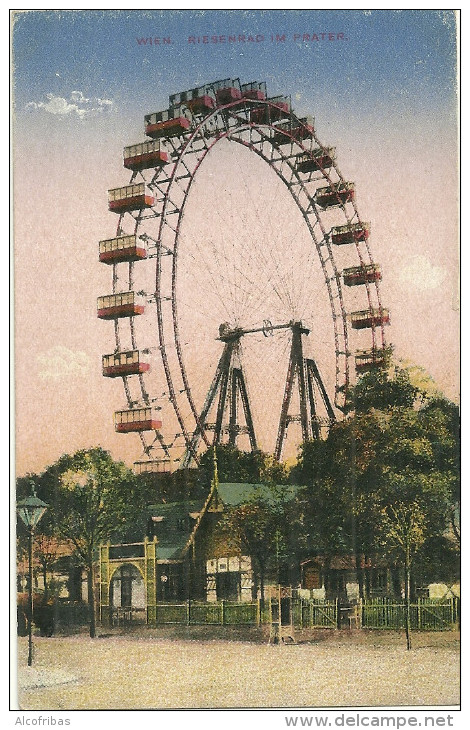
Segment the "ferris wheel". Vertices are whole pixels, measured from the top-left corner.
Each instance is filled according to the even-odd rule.
[[[239,79],[225,79],[170,96],[168,109],[144,116],[147,140],[124,148],[124,167],[131,171],[130,183],[108,191],[109,210],[118,215],[116,236],[99,242],[99,260],[112,269],[112,292],[98,298],[98,317],[114,323],[114,351],[103,356],[103,376],[122,379],[127,404],[115,413],[115,431],[138,434],[143,452],[135,464],[137,472],[155,472],[196,465],[203,450],[225,442],[246,450],[271,452],[277,460],[293,455],[301,442],[322,436],[333,421],[340,417],[356,373],[386,365],[388,356],[384,327],[389,323],[389,312],[382,306],[379,287],[381,269],[371,258],[369,224],[362,221],[357,210],[354,183],[344,179],[337,165],[335,148],[320,144],[312,117],[298,118],[293,112],[289,96],[268,97],[265,82],[240,83]]]

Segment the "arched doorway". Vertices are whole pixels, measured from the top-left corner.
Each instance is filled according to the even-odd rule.
[[[146,590],[143,576],[139,569],[132,563],[129,563],[120,565],[113,573],[110,583],[109,590],[109,602],[111,609],[132,609],[132,618],[135,619],[141,618],[145,622],[146,596]]]
[[[156,538],[151,541],[145,540],[143,544],[121,545],[113,546],[108,544],[100,545],[98,573],[99,587],[100,621],[105,625],[113,625],[113,614],[121,614],[124,610],[127,618],[137,616],[151,625],[156,625]],[[130,608],[121,608],[123,601],[131,604]]]

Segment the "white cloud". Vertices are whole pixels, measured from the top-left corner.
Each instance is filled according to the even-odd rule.
[[[85,97],[82,93],[81,91],[72,91],[70,97],[73,101],[81,103],[88,103],[90,100]]]
[[[37,354],[37,361],[39,368],[39,375],[42,380],[59,380],[71,377],[84,377],[89,373],[90,365],[90,359],[87,354],[81,351],[72,351],[64,346],[58,345],[43,353]]]
[[[446,274],[445,270],[441,267],[433,265],[429,259],[424,256],[416,255],[409,261],[407,266],[402,269],[400,273],[400,279],[404,284],[411,285],[416,289],[423,291],[434,289],[440,286],[444,281]]]
[[[80,90],[75,90],[71,92],[69,99],[49,93],[45,95],[46,101],[31,101],[25,107],[37,110],[42,110],[53,115],[61,117],[72,115],[76,115],[81,119],[94,114],[101,113],[113,105],[112,100],[99,98],[87,98]]]

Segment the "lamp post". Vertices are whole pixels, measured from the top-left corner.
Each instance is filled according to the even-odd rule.
[[[34,530],[39,521],[47,510],[48,505],[41,500],[36,496],[35,487],[33,483],[33,494],[17,503],[17,512],[25,525],[28,532],[29,562],[29,595],[28,628],[28,666],[32,665],[33,648],[32,643],[33,602],[33,536]]]

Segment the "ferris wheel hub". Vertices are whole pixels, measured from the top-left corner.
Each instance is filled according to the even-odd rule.
[[[296,321],[292,320],[287,323],[273,325],[270,320],[264,320],[262,326],[251,328],[246,328],[238,327],[232,328],[228,322],[222,323],[219,327],[219,334],[218,339],[224,342],[228,342],[240,339],[243,335],[262,332],[266,337],[272,335],[274,330],[290,329],[301,334],[309,334],[310,330],[304,326],[301,321]]]
[[[289,96],[268,97],[265,81],[241,84],[239,79],[228,78],[169,96],[169,108],[144,116],[146,140],[124,148],[123,163],[132,173],[129,184],[108,190],[108,209],[119,215],[115,236],[99,242],[99,261],[113,269],[112,293],[97,298],[97,318],[114,321],[115,349],[103,357],[103,375],[111,378],[122,377],[129,411],[118,412],[117,431],[139,431],[147,461],[138,470],[166,470],[168,458],[184,467],[198,461],[200,449],[224,441],[237,446],[239,434],[248,435],[251,452],[258,449],[253,422],[252,406],[263,416],[281,410],[275,454],[280,461],[288,425],[299,420],[302,440],[320,437],[320,426],[335,420],[333,406],[343,411],[354,365],[357,373],[387,365],[384,326],[389,323],[389,312],[382,307],[378,286],[382,277],[380,267],[372,261],[369,246],[370,224],[362,222],[356,207],[354,183],[344,179],[336,162],[336,148],[322,145],[316,135],[313,117],[296,117]],[[283,241],[268,219],[269,211],[248,189],[250,175],[244,175],[237,199],[249,205],[244,230],[250,233],[248,247],[241,231],[236,241],[229,233],[216,242],[196,233],[187,247],[182,214],[197,208],[200,165],[219,142],[223,153],[217,163],[231,164],[230,142],[257,154],[278,175],[304,220],[306,234]],[[138,417],[137,411],[152,406],[150,386],[161,389],[161,377],[166,384],[164,395],[171,408],[165,414],[167,434],[179,430],[170,444],[164,440],[159,419]],[[282,404],[277,396],[276,375],[289,346],[290,354]],[[151,336],[150,315],[158,328],[158,344],[152,348],[137,345],[142,334]],[[316,358],[304,355],[305,337],[314,332]],[[274,338],[268,349],[259,344],[262,337],[249,338],[244,349],[241,345],[243,335],[256,334]],[[212,363],[219,357],[215,372],[200,367],[203,346]],[[249,397],[247,381],[261,374],[262,388]],[[154,349],[160,353],[162,368],[140,356]],[[196,313],[191,283],[205,295],[196,300],[205,310]],[[207,331],[198,343],[198,357],[193,360],[193,338],[201,335],[201,322]],[[156,436],[150,446],[141,433],[150,425]],[[234,212],[231,207],[219,213],[225,225]],[[321,318],[322,306],[331,315],[332,329]],[[353,350],[348,343],[351,334],[361,349]],[[163,460],[155,459],[155,449],[163,449]],[[185,204],[194,190],[193,206]],[[327,414],[323,423],[317,405]],[[273,183],[272,200],[279,200]],[[328,372],[325,385],[320,370]],[[272,380],[264,376],[265,365]],[[215,414],[214,430],[209,424]]]

